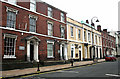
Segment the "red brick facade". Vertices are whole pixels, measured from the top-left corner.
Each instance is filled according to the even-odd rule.
[[[17,37],[15,51],[15,56],[16,56],[15,60],[27,60],[27,42],[25,38],[29,36],[34,36],[41,40],[39,43],[38,48],[38,56],[39,60],[59,60],[60,58],[60,53],[58,53],[58,50],[60,50],[60,46],[61,42],[66,42],[67,36],[66,20],[65,18],[65,23],[64,23],[60,21],[61,13],[61,12],[64,13],[66,19],[66,13],[58,9],[51,6],[46,3],[38,2],[36,4],[36,12],[33,12],[29,10],[30,6],[30,3],[28,2],[19,2],[18,1],[17,6],[9,4],[5,2],[2,2],[2,28],[3,26],[2,33],[2,58],[3,56],[4,58],[4,34],[9,34],[16,35]],[[14,9],[18,10],[18,14],[16,16],[16,25],[15,29],[10,29],[6,28],[7,21],[7,17],[6,6]],[[38,17],[36,23],[36,32],[34,33],[29,32],[29,16],[30,14]],[[51,40],[54,41],[53,52],[53,54],[54,58],[47,58],[47,40]],[[52,22],[53,24],[53,35],[52,37],[48,36],[48,24],[47,26],[48,21]],[[53,11],[53,18],[49,18],[47,15],[47,8],[48,6],[52,7]],[[65,39],[63,38],[61,38],[61,31],[60,29],[62,24],[65,28]],[[19,46],[23,46],[26,48],[23,50],[19,50]],[[4,61],[10,58],[5,59],[3,58]],[[26,27],[27,24],[27,29]]]
[[[102,38],[102,47],[103,57],[105,57],[107,55],[111,55],[114,50],[115,52],[116,45],[115,47],[116,42],[116,38],[110,35],[109,34],[107,31],[107,29],[103,29],[103,31],[101,30],[101,26],[99,24],[97,27],[97,30],[101,32]]]
[[[102,46],[103,54],[104,56],[109,55],[111,55],[113,50],[115,50],[116,46],[115,48],[116,40],[116,38],[108,34],[107,30],[103,30],[102,33]]]

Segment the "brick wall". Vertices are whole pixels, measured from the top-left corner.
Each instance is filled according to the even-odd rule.
[[[18,13],[16,17],[16,25],[15,29],[24,31],[28,31],[29,33],[29,14],[31,14],[37,16],[38,16],[38,18],[36,22],[36,31],[37,33],[47,35],[48,29],[47,31],[48,26],[47,28],[47,23],[48,21],[52,21],[54,25],[53,26],[53,36],[57,37],[61,37],[60,30],[60,25],[63,24],[61,25],[65,26],[65,38],[67,38],[67,31],[66,24],[62,23],[46,17],[40,15],[33,12],[22,9],[6,3],[3,3],[2,8],[2,19],[3,17],[2,22],[3,23],[2,26],[6,28],[7,18],[6,6],[9,7],[13,8],[19,11],[18,12]],[[55,39],[49,37],[45,37],[33,34],[25,33],[21,34],[21,32],[7,30],[3,30],[2,33],[4,36],[4,33],[14,34],[17,35],[17,39],[16,43],[15,54],[17,58],[15,59],[20,60],[26,60],[27,50],[27,44],[26,40],[22,40],[26,37],[29,36],[34,36],[38,37],[41,41],[39,44],[38,52],[39,56],[39,59],[42,60],[59,60],[60,58],[60,53],[59,55],[58,51],[60,48],[60,47],[59,43],[55,43],[55,53],[53,50],[54,54],[55,58],[50,59],[48,58],[47,57],[47,40],[49,39],[54,41]],[[47,6],[45,3],[44,5],[41,3],[37,3],[37,11],[39,12],[47,15]],[[54,11],[54,18],[61,20],[60,19],[60,11],[56,9],[52,10]],[[29,3],[18,2],[19,5],[23,6],[28,8],[30,6],[28,5],[29,6],[24,5]],[[24,46],[25,48],[25,50],[19,50],[19,46]],[[4,42],[2,44],[3,48],[2,46],[3,53],[2,51],[2,58],[4,54]],[[27,24],[27,29],[25,29],[25,24]],[[4,41],[4,39],[2,35],[2,41]],[[46,9],[43,12],[43,10],[45,7]],[[8,59],[3,59],[6,60],[10,60]],[[64,40],[60,40],[58,41],[62,41]]]

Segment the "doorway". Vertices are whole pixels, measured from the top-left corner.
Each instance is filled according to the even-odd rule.
[[[79,59],[81,62],[81,50],[79,50]]]
[[[33,61],[34,59],[34,44],[32,40],[30,43],[30,61]]]
[[[62,45],[62,59],[64,60],[65,59],[64,56],[64,45]]]

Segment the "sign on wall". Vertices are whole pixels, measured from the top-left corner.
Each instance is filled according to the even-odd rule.
[[[25,47],[23,46],[19,46],[19,50],[25,50]]]

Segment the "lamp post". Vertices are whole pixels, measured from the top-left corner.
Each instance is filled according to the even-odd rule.
[[[94,39],[93,30],[95,28],[91,27],[91,32],[92,32],[92,52],[93,52],[93,62],[95,62],[96,59],[95,59],[95,50],[93,45],[93,39]],[[96,16],[91,19],[91,24],[93,26],[95,25],[93,21],[93,19],[95,19],[95,22],[99,22],[98,18]],[[96,19],[95,18],[96,18]],[[97,40],[96,40],[97,41]]]

